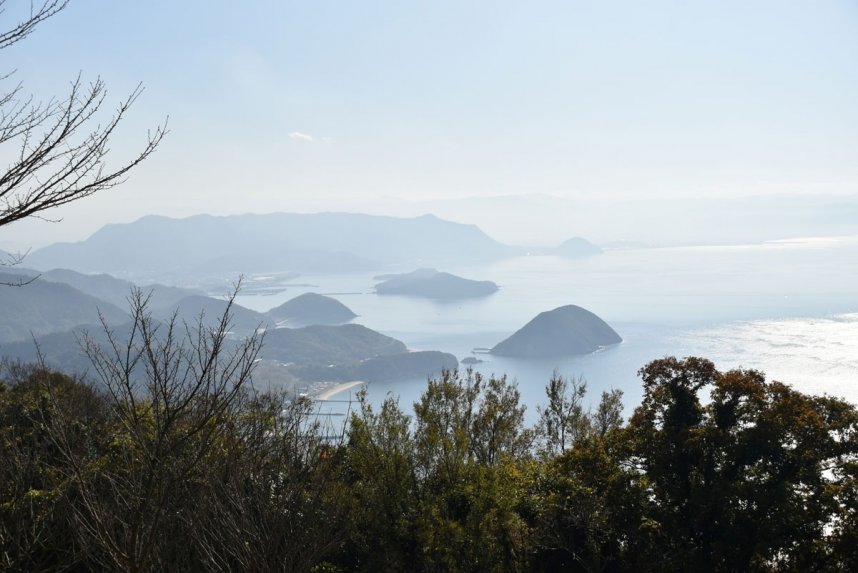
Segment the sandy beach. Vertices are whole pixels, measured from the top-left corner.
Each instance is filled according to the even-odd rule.
[[[329,388],[314,396],[315,400],[328,400],[333,396],[341,392],[364,384],[364,381],[351,381],[338,384]]]

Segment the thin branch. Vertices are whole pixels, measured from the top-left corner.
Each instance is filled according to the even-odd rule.
[[[0,49],[6,48],[28,36],[35,28],[39,24],[65,8],[70,0],[45,0],[38,9],[31,3],[29,16],[21,20],[10,29],[4,32],[0,32]],[[0,0],[0,14],[5,13],[5,8],[6,0]]]

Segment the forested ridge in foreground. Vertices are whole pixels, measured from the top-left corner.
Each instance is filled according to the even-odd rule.
[[[475,373],[451,371],[431,381],[410,415],[392,396],[376,408],[360,393],[343,433],[321,423],[310,400],[253,391],[251,377],[261,343],[255,336],[238,345],[225,345],[230,313],[215,327],[155,322],[142,304],[135,308],[131,337],[108,336],[107,347],[84,341],[98,385],[35,366],[5,365],[0,387],[0,570],[9,571],[845,571],[858,569],[858,410],[837,398],[804,395],[753,370],[719,371],[705,358],[655,359],[640,370],[645,395],[629,421],[623,421],[620,391],[605,392],[594,410],[584,411],[585,382],[556,375],[549,381],[537,428],[525,428],[517,386],[503,377],[486,379]]]

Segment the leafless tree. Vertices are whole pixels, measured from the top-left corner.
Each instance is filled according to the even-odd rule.
[[[309,571],[337,548],[344,541],[348,493],[336,476],[344,433],[330,440],[332,428],[315,412],[315,407],[309,399],[285,400],[283,395],[262,394],[253,397],[243,408],[241,417],[233,419],[235,425],[227,455],[219,456],[198,491],[201,501],[187,517],[187,528],[202,568],[208,571],[255,571],[260,572]]]
[[[149,132],[141,151],[118,165],[108,166],[109,143],[131,107],[144,90],[139,84],[118,106],[110,117],[102,118],[107,92],[104,82],[99,78],[87,83],[79,76],[73,80],[67,96],[42,102],[25,93],[21,84],[12,82],[13,72],[0,76],[0,83],[8,85],[0,93],[0,149],[9,163],[0,171],[0,227],[31,217],[43,217],[45,211],[79,200],[123,182],[127,174],[155,151],[166,133],[166,122]],[[45,0],[38,4],[31,4],[27,17],[0,34],[0,49],[6,48],[28,36],[37,25],[65,8],[69,0]],[[0,17],[4,12],[6,0],[0,0]]]
[[[130,298],[132,321],[128,327],[103,327],[100,333],[81,338],[92,367],[91,383],[50,371],[43,364],[27,369],[0,369],[0,485],[0,570],[29,571],[78,570],[143,572],[173,570],[237,571],[307,571],[338,550],[345,538],[351,497],[341,477],[345,433],[307,397],[289,400],[285,394],[256,392],[250,381],[262,343],[262,334],[239,339],[229,332],[235,291],[215,325],[203,315],[190,324],[174,319],[158,322],[148,311],[148,297],[138,289]]]
[[[93,449],[94,457],[80,456],[79,447],[68,434],[69,424],[51,425],[51,438],[63,454],[73,491],[72,518],[83,553],[104,569],[136,572],[184,568],[181,554],[176,556],[174,538],[186,525],[176,510],[189,508],[185,498],[198,495],[194,484],[204,483],[209,459],[223,447],[230,424],[240,406],[263,340],[257,335],[241,340],[230,340],[230,316],[235,293],[229,298],[227,308],[214,327],[207,326],[202,315],[195,324],[180,324],[176,318],[160,323],[147,311],[148,299],[139,289],[131,296],[132,325],[129,332],[117,333],[104,324],[107,345],[85,337],[84,344],[97,378],[106,393],[113,428],[105,446]]]
[[[27,253],[7,253],[0,251],[0,268],[5,267],[13,267],[22,263]],[[12,286],[17,287],[24,286],[31,283],[37,279],[39,275],[35,275],[28,277],[21,275],[17,275],[14,277],[10,277],[8,280],[4,279],[0,279],[0,286]]]
[[[25,17],[11,28],[3,32],[0,32],[0,49],[5,48],[19,41],[29,35],[38,24],[65,8],[70,0],[47,0],[40,5],[30,2],[29,5],[29,11]],[[6,0],[0,0],[0,17],[5,13]]]

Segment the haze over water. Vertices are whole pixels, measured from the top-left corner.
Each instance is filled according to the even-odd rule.
[[[709,356],[722,367],[753,366],[808,391],[828,391],[855,399],[858,237],[738,244],[766,238],[856,234],[858,217],[858,73],[858,12],[855,1],[654,2],[382,2],[329,4],[266,0],[242,5],[239,19],[233,2],[75,2],[24,41],[7,48],[9,80],[39,101],[62,100],[70,79],[103,77],[112,90],[105,104],[111,108],[142,81],[147,89],[111,142],[117,164],[137,152],[144,133],[170,117],[170,137],[120,188],[47,213],[63,224],[49,225],[36,216],[0,230],[0,249],[20,253],[57,241],[79,241],[104,226],[153,214],[181,217],[199,214],[342,211],[401,216],[431,214],[475,225],[502,242],[553,246],[575,234],[600,244],[626,240],[661,245],[735,244],[728,247],[682,247],[612,251],[590,258],[521,257],[485,266],[440,269],[501,284],[501,290],[490,298],[449,303],[373,295],[371,275],[301,277],[298,285],[274,296],[241,296],[241,304],[263,311],[306,290],[334,294],[362,316],[356,321],[396,337],[415,349],[447,350],[463,359],[476,347],[491,347],[541,312],[569,303],[583,306],[607,320],[626,342],[603,353],[561,361],[526,362],[491,357],[476,369],[516,377],[529,404],[536,403],[551,371],[586,376],[592,389],[623,387],[629,405],[640,395],[635,371],[649,360],[667,354]],[[394,389],[407,403],[426,383],[374,385],[373,394]],[[168,263],[171,244],[155,255]]]
[[[461,360],[475,348],[493,346],[541,312],[568,304],[583,306],[601,316],[625,339],[621,345],[590,355],[567,359],[525,360],[476,355],[486,361],[473,368],[485,374],[506,374],[518,381],[530,420],[535,417],[535,406],[544,401],[543,387],[554,369],[567,376],[584,376],[592,400],[605,388],[623,388],[627,407],[635,406],[642,394],[636,371],[648,361],[666,355],[709,357],[721,368],[755,368],[804,392],[833,394],[858,403],[858,236],[802,239],[733,246],[655,248],[605,251],[602,255],[573,259],[545,256],[516,257],[487,265],[444,269],[469,278],[496,281],[502,288],[487,298],[444,302],[407,297],[374,295],[372,275],[302,276],[294,282],[302,284],[271,296],[241,296],[238,303],[262,311],[307,291],[334,295],[360,316],[354,321],[400,339],[412,349],[435,349],[454,353]],[[392,391],[408,409],[425,387],[425,379],[370,385],[370,397],[376,402]]]

